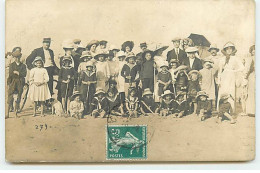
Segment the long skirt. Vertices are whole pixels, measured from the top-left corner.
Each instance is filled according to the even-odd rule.
[[[45,101],[51,98],[51,96],[48,85],[46,84],[44,84],[40,86],[35,86],[37,85],[33,84],[31,86],[30,84],[29,91],[29,95],[31,100],[34,101]]]

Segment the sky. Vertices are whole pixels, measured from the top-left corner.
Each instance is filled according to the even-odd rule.
[[[139,43],[145,41],[148,43],[148,48],[153,49],[155,44],[161,44],[170,46],[168,49],[172,47],[171,39],[175,37],[179,37],[183,38],[187,37],[192,33],[202,34],[212,43],[217,44],[219,48],[223,48],[223,46],[226,42],[231,41],[235,44],[238,50],[238,54],[243,54],[248,53],[249,47],[255,43],[255,5],[253,0],[153,0],[76,0],[25,0],[21,1],[17,0],[7,0],[6,5],[6,51],[11,51],[14,46],[22,46],[24,56],[29,55],[32,50],[42,46],[42,37],[51,37],[53,41],[51,47],[54,51],[55,55],[63,54],[62,41],[69,39],[80,38],[83,45],[87,45],[88,41],[95,39],[99,40],[104,39],[109,41],[109,45],[113,44],[120,48],[123,42],[127,40],[131,40],[135,42],[134,52],[140,52]]]

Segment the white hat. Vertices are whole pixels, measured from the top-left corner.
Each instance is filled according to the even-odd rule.
[[[185,52],[188,53],[197,52],[199,50],[195,47],[189,47],[187,48],[186,48]]]

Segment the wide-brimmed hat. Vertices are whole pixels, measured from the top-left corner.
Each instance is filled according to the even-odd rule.
[[[105,94],[105,91],[101,88],[97,88],[97,91],[96,89],[95,95],[101,94],[99,93]]]
[[[73,43],[78,44],[82,43],[81,42],[81,40],[79,39],[75,39],[74,38]]]
[[[200,72],[196,70],[191,70],[188,74],[189,76],[194,73],[198,75],[200,75]]]
[[[203,60],[204,63],[208,62],[214,64],[214,62],[211,58],[207,57],[203,59]]]
[[[130,59],[128,58],[132,58],[136,59],[136,57],[134,53],[133,52],[129,52],[127,55],[125,60],[128,61]]]
[[[64,41],[62,44],[63,49],[74,49],[74,46],[72,42]]]
[[[188,53],[192,53],[195,52],[193,53],[198,52],[198,49],[195,47],[189,47],[187,48],[186,48],[185,52]]]
[[[233,43],[229,41],[229,42],[226,43],[223,47],[223,49],[227,49],[225,48],[230,47],[236,48],[235,47],[234,43]]]
[[[197,99],[201,96],[209,97],[207,93],[204,91],[199,91],[196,96],[196,100]]]
[[[170,46],[166,46],[158,45],[154,52],[154,56],[155,55],[160,51],[164,51]]]
[[[16,51],[12,52],[12,56],[15,57],[19,58],[20,56],[21,58],[22,54],[20,50],[14,50]]]
[[[52,42],[51,41],[51,38],[43,38],[43,43],[47,42],[48,43]]]
[[[146,88],[147,89],[144,89],[142,97],[143,96],[150,95],[154,95],[153,94],[150,89],[151,88]]]
[[[161,96],[161,97],[165,97],[167,95],[173,95],[173,93],[169,90],[168,90],[164,91],[164,92]]]
[[[126,55],[123,51],[119,51],[117,54],[117,57],[126,57]]]
[[[114,45],[111,45],[109,48],[109,50],[113,50],[111,51],[116,50],[118,52],[121,50]]]
[[[103,57],[106,58],[108,57],[108,52],[106,51],[101,51],[95,55],[94,58],[94,59],[99,60],[97,59],[101,56],[105,56]]]
[[[92,61],[88,61],[86,64],[86,67],[93,67],[94,66]]]
[[[82,44],[78,44],[78,47],[76,48],[81,49],[86,49]]]
[[[39,56],[35,57],[35,58],[32,63],[34,66],[35,62],[39,61],[43,61],[41,62],[44,63],[42,57]]]
[[[148,53],[150,53],[152,57],[152,60],[154,56],[154,52],[151,50],[148,49],[146,50],[142,53],[142,58],[145,59],[145,55]]]
[[[230,94],[225,93],[221,95],[220,98],[222,100],[224,100],[230,98]]]
[[[140,42],[140,47],[147,47],[147,43],[146,42],[142,42],[141,44]]]
[[[215,49],[218,53],[219,51],[219,47],[218,49],[216,44],[211,44],[209,50],[208,48],[209,53],[212,49]]]
[[[74,91],[71,97],[71,100],[74,100],[75,98],[76,97],[81,95],[82,94],[78,91]]]
[[[172,39],[172,42],[179,41],[182,39],[180,37],[176,37]]]
[[[99,41],[100,46],[102,43],[102,45],[107,44],[107,41],[106,40],[103,40]]]
[[[91,46],[95,44],[96,44],[97,47],[99,45],[99,41],[97,40],[92,40],[87,44],[86,48],[89,49],[90,49]]]
[[[167,62],[163,62],[160,66],[160,68],[165,67],[169,68],[168,63]]]
[[[255,51],[255,45],[252,45],[249,49],[249,53],[251,54],[254,49]]]
[[[81,56],[80,59],[86,57],[91,57],[92,59],[92,55],[91,52],[87,51],[83,51]]]
[[[72,62],[72,57],[70,56],[64,56],[62,60],[62,62],[68,61]]]
[[[121,50],[125,52],[126,50],[126,48],[127,46],[131,48],[129,49],[132,50],[134,46],[134,42],[132,41],[127,41],[123,43],[121,47]]]

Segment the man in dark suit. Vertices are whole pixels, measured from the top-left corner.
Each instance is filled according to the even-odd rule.
[[[55,72],[56,74],[58,69],[57,67],[54,60],[54,54],[52,50],[50,49],[51,39],[52,38],[44,38],[43,41],[43,46],[39,48],[34,49],[31,54],[27,57],[26,62],[27,68],[30,70],[35,66],[31,63],[34,61],[35,57],[39,56],[42,57],[44,63],[43,65],[44,67],[47,71],[49,76],[49,80],[48,84],[51,95],[53,95],[53,76]]]
[[[187,57],[184,58],[182,64],[188,67],[187,72],[191,71],[192,70],[196,70],[198,71],[202,69],[203,68],[202,63],[200,59],[196,57],[196,52],[197,54],[198,50],[196,47],[189,47],[185,50],[187,54]]]
[[[174,47],[174,49],[173,49],[167,53],[167,60],[169,64],[171,60],[171,59],[175,59],[178,60],[179,63],[182,64],[183,59],[187,57],[186,52],[179,48],[180,44],[180,40],[182,39],[178,38],[175,38],[172,40]]]

